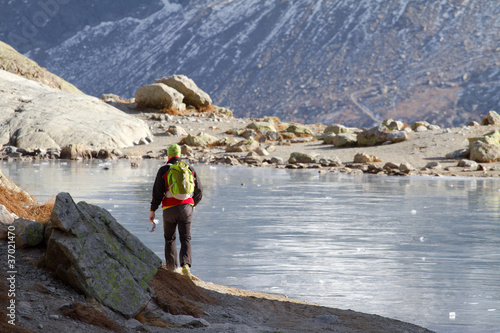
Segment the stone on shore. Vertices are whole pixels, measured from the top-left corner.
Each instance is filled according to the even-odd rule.
[[[263,121],[259,122],[253,122],[246,126],[247,128],[255,130],[257,132],[259,132],[265,134],[268,132],[275,132],[277,131],[272,121]]]
[[[14,232],[16,236],[15,241],[16,247],[24,248],[29,247],[33,247],[37,246],[43,242],[44,238],[44,225],[38,222],[22,218],[18,218],[11,224],[15,227]]]
[[[162,83],[156,83],[139,87],[135,94],[135,99],[138,108],[168,109],[173,109],[181,111],[185,110],[186,106],[183,102],[184,96],[177,90]]]
[[[184,96],[182,102],[186,105],[190,105],[196,108],[202,108],[212,104],[212,101],[209,95],[198,87],[193,80],[183,75],[171,75],[173,76],[165,77],[155,80],[155,83],[159,83],[164,84],[174,89]]]
[[[364,153],[357,153],[354,157],[354,163],[368,163],[381,162],[380,158],[379,158],[372,154]]]
[[[299,124],[292,124],[287,128],[286,132],[294,133],[297,136],[312,136],[314,135],[312,131],[307,127],[305,125]]]
[[[493,162],[500,161],[500,130],[496,130],[477,137],[469,138],[469,151],[470,159],[477,162],[484,163],[489,163]]]
[[[43,258],[43,262],[58,278],[89,297],[94,298],[111,309],[129,318],[133,317],[139,313],[151,298],[148,289],[150,282],[161,265],[161,260],[135,236],[118,223],[108,211],[100,207],[82,202],[76,204],[68,193],[58,193],[51,218],[46,252]]]
[[[218,140],[218,139],[204,132],[200,132],[195,136],[189,134],[184,140],[185,144],[190,146],[197,147],[206,147],[210,145],[215,144]]]
[[[357,145],[357,135],[353,133],[340,133],[328,140],[325,140],[325,142],[329,141],[336,147],[352,147]]]
[[[259,142],[256,141],[252,139],[248,139],[246,140],[242,140],[234,144],[229,145],[226,149],[226,152],[248,152],[253,151],[259,148],[260,146]]]
[[[388,128],[382,125],[377,125],[379,126],[374,126],[364,130],[357,134],[357,139],[358,145],[363,146],[373,146],[381,144],[387,141],[387,136],[390,131]]]
[[[488,113],[482,120],[482,125],[496,125],[500,124],[500,115],[495,111],[492,110],[488,112]]]
[[[292,152],[294,153],[291,153],[288,163],[292,164],[303,163],[315,163],[318,161],[317,160],[314,156],[304,153],[296,152]]]

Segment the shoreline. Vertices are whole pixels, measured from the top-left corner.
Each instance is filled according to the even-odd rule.
[[[226,152],[226,147],[214,147],[210,148],[192,147],[192,153],[187,157],[191,163],[210,164],[245,165],[253,167],[269,167],[303,169],[317,169],[323,172],[340,172],[350,174],[360,174],[365,173],[383,175],[410,176],[408,175],[467,177],[500,177],[500,162],[488,163],[476,163],[476,166],[461,166],[460,162],[464,157],[447,158],[446,154],[453,154],[467,149],[469,144],[467,138],[474,137],[496,130],[500,130],[500,125],[483,125],[431,130],[424,132],[410,132],[406,141],[384,145],[338,148],[317,139],[305,142],[298,140],[267,141],[259,145],[269,153],[259,157],[248,158],[249,152]],[[247,118],[222,118],[216,119],[199,116],[170,116],[174,120],[169,122],[150,119],[158,113],[137,111],[129,108],[127,112],[146,122],[152,131],[154,140],[147,145],[139,145],[122,149],[122,153],[130,159],[157,158],[165,159],[163,151],[172,143],[181,143],[183,135],[168,135],[168,126],[172,124],[183,127],[190,136],[205,133],[220,140],[231,136],[226,131],[243,128],[258,120]],[[329,161],[340,161],[342,165],[334,166],[323,163],[288,163],[290,155],[295,152],[307,154]],[[381,161],[361,163],[354,162],[355,156],[362,153],[375,156]],[[388,163],[398,166],[407,162],[412,169],[405,173],[383,167]],[[319,124],[307,126],[316,130],[317,135],[326,126]],[[435,166],[428,166],[434,162]]]

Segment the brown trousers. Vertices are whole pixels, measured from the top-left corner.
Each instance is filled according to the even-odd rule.
[[[181,266],[187,263],[190,267],[192,263],[191,232],[191,226],[194,206],[187,204],[175,206],[163,210],[163,221],[165,244],[165,256],[167,269],[172,270],[178,267],[178,264],[180,260]],[[177,258],[176,235],[176,229],[178,226],[179,238],[181,245],[179,256],[179,261]]]

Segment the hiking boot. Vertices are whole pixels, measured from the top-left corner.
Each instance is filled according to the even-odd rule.
[[[190,279],[192,278],[189,265],[188,264],[184,264],[182,268],[182,271],[183,275],[184,275],[190,278]]]

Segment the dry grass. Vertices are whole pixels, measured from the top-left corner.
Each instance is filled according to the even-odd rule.
[[[115,322],[102,312],[90,305],[85,304],[77,302],[73,303],[73,308],[65,312],[64,311],[64,315],[71,318],[88,324],[117,332],[123,332],[122,327]]]
[[[39,203],[31,196],[25,192],[3,186],[0,182],[0,205],[3,205],[10,212],[15,214],[20,217],[36,221],[44,224],[48,222],[54,205],[55,199],[51,199],[46,203]]]
[[[194,284],[188,277],[172,272],[168,271],[164,268],[160,268],[150,284],[155,294],[154,299],[159,306],[165,311],[175,315],[184,314],[199,318],[203,310],[194,302],[199,302],[209,304],[217,304],[217,301],[209,296],[201,289]]]

